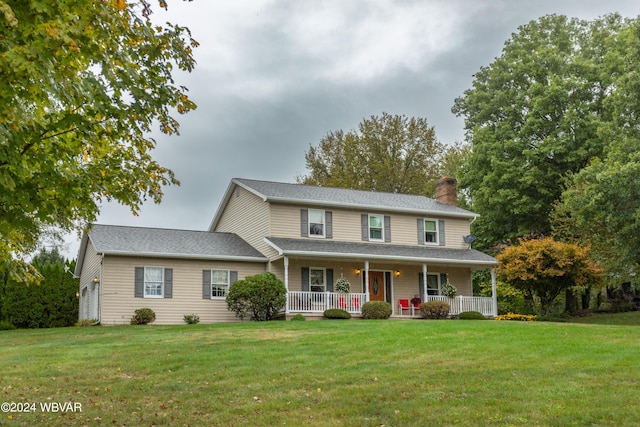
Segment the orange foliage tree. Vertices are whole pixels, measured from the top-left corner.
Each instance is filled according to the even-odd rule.
[[[544,237],[535,239],[519,239],[517,245],[510,246],[503,250],[497,257],[499,264],[496,270],[499,279],[507,283],[527,296],[539,298],[541,313],[548,313],[553,303],[562,292],[568,290],[582,290],[601,284],[602,270],[589,256],[589,247],[581,247],[575,244],[556,241],[551,237]]]

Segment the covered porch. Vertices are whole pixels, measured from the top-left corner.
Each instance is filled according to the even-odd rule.
[[[354,315],[360,315],[362,305],[368,301],[386,301],[390,303],[395,317],[420,316],[416,307],[402,309],[398,302],[417,298],[422,302],[434,300],[447,301],[450,305],[450,315],[454,316],[465,311],[477,311],[488,317],[497,316],[496,285],[495,276],[492,271],[492,297],[473,297],[471,274],[473,270],[489,269],[496,265],[495,259],[481,252],[470,249],[451,249],[363,243],[315,241],[299,239],[267,238],[266,241],[278,251],[281,257],[271,262],[270,269],[283,279],[287,292],[286,314],[298,313],[320,315],[326,310],[334,308],[343,309]],[[333,285],[338,278],[345,278],[351,283],[350,293],[336,292]],[[442,286],[448,281],[459,290],[453,299],[441,294]]]

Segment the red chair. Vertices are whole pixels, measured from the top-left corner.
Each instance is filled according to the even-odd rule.
[[[399,314],[402,315],[404,310],[410,311],[410,314],[413,315],[413,308],[410,304],[408,299],[399,299],[398,301],[399,307],[398,305],[399,310]]]
[[[354,309],[355,310],[359,310],[360,306],[360,301],[358,297],[353,297],[352,300],[352,305]]]
[[[419,297],[415,297],[410,300],[413,310],[413,312],[419,312],[420,308],[420,306],[422,303],[421,299]]]
[[[339,297],[338,302],[339,307],[344,310],[348,309],[347,308],[347,305],[345,300],[344,297]]]

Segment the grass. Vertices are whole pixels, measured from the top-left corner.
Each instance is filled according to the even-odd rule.
[[[535,322],[389,320],[383,321],[352,320],[169,326],[132,326],[0,331],[0,402],[80,402],[83,412],[50,412],[0,413],[0,425],[15,426],[42,424],[51,426],[98,425],[138,426],[255,425],[375,426],[448,425],[475,426],[640,426],[640,413],[637,409],[637,391],[640,386],[640,329],[634,326]]]

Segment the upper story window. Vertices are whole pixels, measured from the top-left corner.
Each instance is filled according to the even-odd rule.
[[[369,241],[384,241],[384,215],[379,215],[369,214],[368,220],[369,228]]]
[[[326,270],[323,268],[309,268],[310,290],[312,292],[326,292]]]
[[[144,267],[144,297],[157,298],[163,298],[164,294],[163,290],[164,286],[164,268],[156,267]]]
[[[387,215],[377,214],[361,214],[362,241],[387,242],[391,242],[391,217]]]
[[[309,236],[316,237],[325,237],[325,214],[324,210],[309,209],[308,213],[309,223]]]
[[[439,244],[438,221],[433,219],[424,219],[424,242],[427,244]]]
[[[300,212],[301,236],[306,237],[326,238],[329,239],[333,238],[332,231],[332,212],[330,211],[318,209],[301,209]]]

